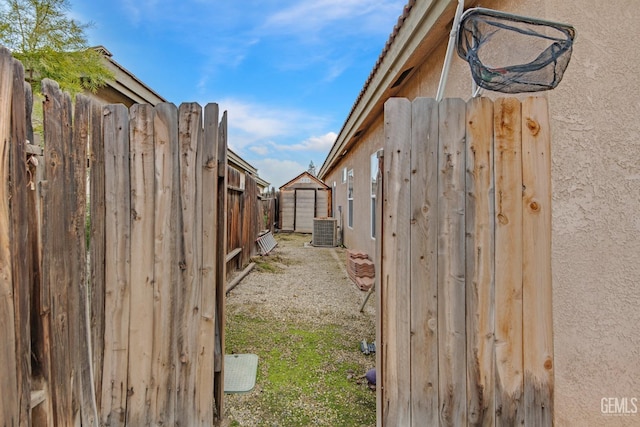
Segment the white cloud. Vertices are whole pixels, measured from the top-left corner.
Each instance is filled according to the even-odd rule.
[[[229,145],[240,152],[253,147],[263,147],[256,149],[264,153],[265,144],[278,147],[283,146],[282,142],[277,144],[272,141],[290,140],[298,135],[307,135],[321,132],[329,120],[299,110],[248,102],[241,100],[228,98],[220,102],[220,111],[228,110]],[[294,149],[305,149],[303,145],[309,147],[317,146],[319,141],[306,141]]]
[[[337,137],[336,132],[329,132],[323,135],[311,137],[297,144],[291,144],[289,145],[270,143],[276,148],[280,150],[303,151],[328,152],[333,145]]]
[[[256,145],[249,147],[249,150],[256,154],[260,155],[261,156],[265,156],[269,154],[269,148],[264,145]]]
[[[302,33],[315,33],[340,21],[360,21],[357,29],[350,26],[338,26],[332,27],[332,31],[337,30],[347,32],[368,30],[389,32],[389,26],[378,27],[379,22],[388,22],[391,13],[401,9],[404,0],[389,0],[381,2],[372,2],[368,0],[317,0],[315,1],[300,1],[289,7],[268,16],[264,26],[268,30],[283,34]],[[393,14],[391,19],[398,19]]]
[[[296,161],[271,158],[265,158],[252,161],[252,164],[257,167],[259,176],[269,182],[270,182],[272,187],[278,188],[306,170],[308,166]]]

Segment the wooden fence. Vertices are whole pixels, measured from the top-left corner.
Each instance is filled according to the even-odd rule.
[[[378,277],[378,425],[399,426],[523,425],[535,427],[553,425],[553,359],[551,281],[551,168],[550,131],[546,98],[488,100],[484,97],[470,100],[446,99],[439,103],[432,99],[418,98],[411,102],[405,99],[390,99],[385,105],[385,147],[380,169],[383,173],[378,218],[377,261],[382,270]]]
[[[220,121],[217,104],[188,104],[133,105],[129,111],[122,105],[98,106],[84,96],[77,96],[73,112],[70,96],[62,93],[54,81],[44,80],[44,155],[36,162],[39,148],[30,144],[30,88],[24,85],[24,70],[5,48],[0,48],[0,330],[3,334],[0,349],[0,419],[3,425],[65,426],[70,425],[212,425],[223,412],[224,308],[226,237],[226,112]]]
[[[227,189],[228,195],[227,233],[228,237],[227,244],[227,250],[228,272],[246,266],[252,257],[258,253],[258,247],[256,240],[261,232],[265,230],[273,231],[274,218],[273,213],[275,209],[273,197],[264,197],[260,194],[256,179],[246,173],[242,179],[242,173],[229,165],[227,169],[228,181]]]

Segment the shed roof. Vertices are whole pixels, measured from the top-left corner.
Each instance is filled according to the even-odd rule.
[[[284,184],[279,188],[282,189],[295,184],[298,180],[304,177],[308,177],[309,178],[320,187],[327,189],[331,188],[323,182],[323,181],[309,173],[308,171],[305,171],[300,174],[288,182]]]

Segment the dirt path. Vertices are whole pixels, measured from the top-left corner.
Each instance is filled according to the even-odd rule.
[[[277,234],[278,246],[267,256],[256,259],[258,266],[227,296],[227,353],[252,352],[258,354],[260,361],[256,388],[251,393],[243,395],[227,395],[225,400],[227,418],[232,426],[273,425],[284,426],[307,425],[375,425],[375,395],[360,377],[375,364],[375,356],[362,354],[358,343],[365,338],[369,343],[375,339],[375,294],[369,299],[362,314],[359,310],[366,294],[355,286],[348,277],[345,268],[345,250],[340,248],[317,248],[309,245],[310,235],[290,234]],[[264,409],[266,402],[260,402],[271,387],[277,387],[276,367],[279,358],[271,359],[274,354],[279,354],[280,359],[292,358],[297,365],[305,363],[302,355],[289,355],[290,348],[298,335],[309,338],[311,343],[301,343],[300,354],[311,345],[317,345],[315,352],[322,355],[319,368],[308,367],[318,375],[309,375],[310,387],[302,383],[294,396],[280,404],[292,407],[282,412],[279,420],[275,415],[268,421],[270,415],[278,411],[273,408]],[[342,410],[352,414],[331,413],[323,401],[334,399],[321,397],[317,392],[336,393],[340,401],[342,391],[330,389],[345,378],[349,380],[345,391],[347,404]],[[262,336],[261,340],[274,340],[265,346],[244,338],[253,329],[261,329],[266,322],[274,333],[294,331],[291,342],[279,342],[277,337]],[[349,406],[350,400],[364,412],[359,421],[350,422],[356,409]],[[329,374],[337,375],[335,381],[329,381]],[[326,337],[314,342],[315,334]],[[298,378],[290,377],[290,381],[297,384]],[[325,386],[330,390],[317,390]],[[370,412],[374,414],[371,424]],[[330,334],[322,335],[328,329]]]

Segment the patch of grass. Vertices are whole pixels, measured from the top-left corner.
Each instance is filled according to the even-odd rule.
[[[260,256],[252,258],[252,262],[256,264],[255,268],[257,272],[272,273],[282,273],[285,267],[287,267],[296,264],[297,262],[288,257],[284,257],[276,253],[270,255]]]
[[[251,259],[255,264],[255,271],[263,273],[281,273],[284,269],[282,267],[275,264],[270,258],[266,257],[258,257]]]
[[[350,335],[349,331],[335,325],[286,324],[277,319],[268,319],[241,314],[228,316],[227,323],[227,353],[256,353],[259,357],[259,368],[256,387],[249,398],[253,401],[250,405],[260,426],[306,426],[310,425],[327,426],[375,426],[376,401],[375,394],[360,377],[371,367],[366,363],[374,363],[374,359],[364,359],[358,349],[358,338]]]

